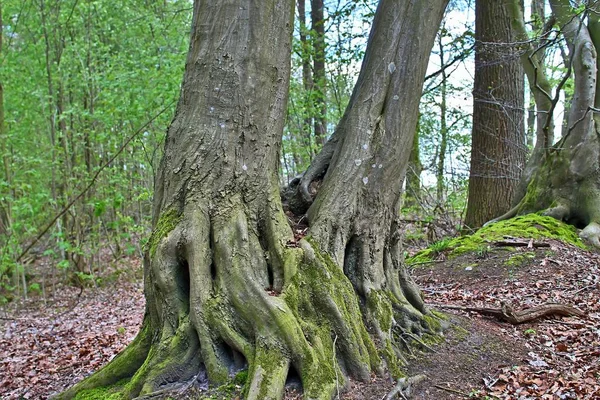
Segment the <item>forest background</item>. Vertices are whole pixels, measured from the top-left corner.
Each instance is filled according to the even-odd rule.
[[[47,287],[64,278],[80,284],[93,282],[106,266],[98,258],[101,249],[109,249],[115,261],[123,255],[141,254],[149,233],[153,185],[166,128],[172,117],[179,90],[188,43],[191,5],[188,1],[128,2],[41,0],[37,2],[2,1],[2,38],[0,79],[3,89],[3,120],[0,143],[0,302],[33,292],[46,295]],[[405,209],[408,221],[418,221],[418,229],[405,237],[409,242],[423,240],[428,244],[460,230],[466,208],[470,158],[474,35],[474,4],[470,1],[452,1],[437,35],[421,100],[420,117],[407,177]],[[312,12],[310,2],[299,1],[294,36],[293,67],[288,113],[281,154],[280,180],[283,187],[306,169],[342,116],[357,76],[377,1],[369,0],[334,1],[312,1],[322,13]],[[545,67],[553,83],[563,79],[565,43],[549,48]],[[526,140],[529,151],[534,147],[535,114],[522,112],[527,119]],[[28,269],[28,265],[40,256],[48,260],[51,267],[39,275]],[[529,4],[526,10],[532,37],[539,27]],[[570,77],[558,95],[568,99],[573,89]],[[495,52],[498,63],[511,57],[509,50]],[[554,115],[560,127],[562,100]]]

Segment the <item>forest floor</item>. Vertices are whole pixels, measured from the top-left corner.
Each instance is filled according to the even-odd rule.
[[[436,261],[413,270],[413,275],[424,291],[427,302],[446,312],[452,325],[445,333],[445,342],[425,352],[416,351],[411,357],[408,375],[424,374],[427,378],[413,387],[411,399],[600,399],[600,256],[554,240],[540,240],[549,247],[529,247],[493,250],[447,260],[442,252]],[[43,399],[71,385],[108,361],[133,339],[142,319],[144,307],[139,260],[124,257],[117,264],[123,274],[114,269],[102,287],[82,290],[62,286],[45,303],[38,297],[12,303],[0,313],[0,399]],[[510,303],[517,310],[548,303],[572,304],[587,314],[587,318],[567,317],[551,317],[520,325],[512,325],[477,313],[444,308],[450,306],[499,308],[502,301]],[[351,382],[351,389],[339,398],[350,400],[383,400],[395,385],[388,378],[375,377],[368,383]],[[293,390],[286,395],[287,400],[301,398]],[[236,398],[212,395],[211,399]]]

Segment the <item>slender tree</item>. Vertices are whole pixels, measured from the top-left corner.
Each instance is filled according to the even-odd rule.
[[[0,156],[2,161],[4,180],[9,188],[11,184],[10,173],[10,165],[7,152],[4,128],[4,91],[1,78],[0,81]],[[0,234],[6,234],[11,224],[11,220],[10,201],[3,201],[0,204]],[[2,49],[3,41],[3,31],[2,8],[2,3],[0,0],[0,61],[3,57]]]
[[[327,113],[326,98],[327,84],[325,67],[326,55],[325,25],[324,10],[324,0],[311,0],[311,28],[312,41],[314,50],[313,55],[313,75],[314,79],[313,86],[313,93],[315,109],[314,126],[314,133],[317,142],[321,145],[327,140]]]
[[[471,228],[479,227],[489,220],[507,211],[511,206],[525,162],[526,150],[524,139],[523,113],[524,109],[524,78],[522,65],[515,51],[515,34],[511,26],[511,17],[505,6],[504,1],[492,0],[476,0],[476,26],[475,77],[473,93],[473,125],[468,200],[465,225]]]
[[[206,376],[211,383],[222,383],[240,368],[249,367],[246,399],[281,399],[286,378],[292,368],[300,375],[306,399],[331,399],[350,375],[364,381],[385,365],[397,376],[403,345],[422,332],[435,333],[440,325],[424,305],[420,293],[402,266],[397,218],[401,189],[417,119],[418,105],[429,54],[447,0],[420,2],[404,0],[382,0],[378,7],[364,61],[350,104],[330,146],[336,146],[324,182],[308,213],[311,226],[307,237],[296,242],[282,209],[278,190],[277,167],[289,78],[293,1],[221,1],[195,0],[190,48],[177,113],[167,133],[164,156],[156,182],[152,235],[144,261],[146,310],[143,326],[135,341],[107,366],[60,396],[68,399],[83,390],[130,379],[121,390],[130,397],[179,389],[192,379]],[[364,320],[378,340],[369,335]]]
[[[313,109],[312,105],[313,77],[311,62],[312,47],[309,39],[306,21],[306,0],[297,0],[298,17],[299,27],[299,35],[301,47],[302,75],[302,80],[304,91],[304,106],[311,110]],[[308,149],[308,153],[312,159],[315,154],[315,146],[313,146],[312,129],[314,119],[314,115],[309,111],[304,119],[301,134],[303,145]]]

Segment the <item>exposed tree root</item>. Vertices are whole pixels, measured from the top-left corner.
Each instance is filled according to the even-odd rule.
[[[440,308],[453,309],[474,312],[484,315],[491,316],[514,325],[531,322],[544,317],[551,316],[561,316],[570,317],[574,316],[582,318],[586,318],[586,314],[579,310],[570,306],[559,304],[546,304],[518,311],[513,310],[511,306],[503,302],[501,308],[486,308],[446,305],[441,304],[435,306]]]
[[[368,289],[365,303],[360,301],[351,282],[340,267],[308,235],[294,248],[287,247],[289,228],[281,213],[266,218],[269,224],[256,226],[244,211],[242,200],[229,198],[230,207],[211,217],[207,211],[192,207],[180,217],[167,211],[164,218],[174,218],[174,225],[159,221],[157,227],[173,227],[161,237],[153,237],[157,241],[146,281],[147,315],[145,326],[136,339],[123,353],[101,370],[59,396],[62,400],[72,398],[79,392],[112,385],[125,378],[128,382],[119,390],[124,398],[151,398],[195,385],[206,384],[220,385],[230,380],[242,369],[249,369],[244,397],[257,400],[282,399],[287,377],[293,371],[301,378],[304,398],[329,400],[347,384],[347,377],[367,381],[372,371],[382,372],[386,366],[398,377],[404,361],[395,331],[405,333],[400,340],[408,350],[412,346],[427,348],[420,336],[440,334],[441,326],[437,319],[426,310],[419,295],[408,292],[413,289],[406,276],[399,274],[394,281],[407,280],[386,290]]]

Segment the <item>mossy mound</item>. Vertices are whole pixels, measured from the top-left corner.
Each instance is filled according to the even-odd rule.
[[[412,266],[429,263],[443,252],[449,257],[453,257],[470,252],[486,252],[490,243],[503,240],[508,237],[515,238],[538,239],[545,238],[556,239],[576,246],[585,249],[585,245],[579,237],[575,227],[553,218],[536,214],[529,214],[497,222],[481,228],[473,234],[452,239],[444,239],[406,259],[407,265]]]

